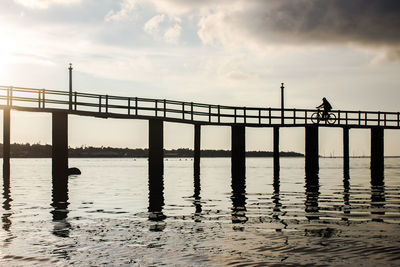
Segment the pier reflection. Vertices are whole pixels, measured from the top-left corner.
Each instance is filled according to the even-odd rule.
[[[193,203],[195,208],[194,219],[195,222],[201,222],[201,218],[202,208],[200,192],[201,190],[200,180],[200,176],[199,174],[195,174],[194,177],[194,193],[193,197],[194,197]]]
[[[343,200],[344,204],[343,209],[343,215],[342,220],[344,221],[348,221],[348,217],[346,216],[350,215],[351,208],[350,205],[350,178],[347,171],[347,173],[346,173],[345,171],[343,181],[344,190],[343,193]]]
[[[385,194],[385,190],[384,177],[381,175],[376,175],[372,174],[371,177],[371,213],[372,221],[384,222],[383,221],[383,215],[385,215],[385,203],[386,199]]]
[[[232,193],[231,197],[232,203],[231,213],[232,223],[243,223],[247,222],[248,218],[246,216],[246,179],[244,173],[244,171],[240,171],[237,173],[233,173],[232,176],[232,182],[231,186],[232,188]]]
[[[2,206],[3,210],[1,218],[2,218],[2,226],[3,230],[7,232],[8,236],[4,241],[7,246],[14,237],[10,231],[12,223],[11,218],[12,213],[11,210],[11,203],[12,201],[10,187],[10,166],[9,161],[4,161],[3,164],[3,201]]]
[[[282,222],[279,217],[279,216],[281,213],[281,209],[282,205],[280,201],[280,181],[279,172],[274,174],[273,189],[274,189],[272,198],[273,200],[274,205],[273,212],[273,216],[272,214],[273,219],[278,220]]]
[[[166,216],[163,214],[164,200],[164,189],[163,174],[153,174],[149,176],[149,183],[148,181],[149,189],[149,200],[148,213],[149,211],[148,217],[150,221],[154,221],[159,222],[165,220]],[[162,231],[165,227],[165,225],[156,224],[151,226],[150,231]]]
[[[305,206],[306,218],[309,220],[314,220],[319,219],[319,208],[318,203],[320,191],[319,193],[319,177],[317,173],[315,172],[308,172],[305,179],[306,195]]]
[[[57,176],[53,176],[52,181],[52,201],[51,206],[54,208],[51,212],[53,216],[54,227],[53,228],[53,234],[60,237],[69,237],[69,234],[71,226],[67,220],[69,211],[68,208],[69,204],[68,199],[69,201],[68,194],[68,174],[58,174]]]

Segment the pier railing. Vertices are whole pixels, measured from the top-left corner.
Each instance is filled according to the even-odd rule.
[[[330,124],[324,120],[315,120],[316,109],[284,109],[283,114],[281,108],[265,108],[230,106],[198,103],[172,100],[117,96],[76,92],[72,92],[71,99],[69,92],[55,90],[0,86],[0,104],[1,108],[9,107],[10,108],[48,111],[52,109],[61,109],[73,114],[89,115],[107,117],[125,117],[150,118],[158,118],[163,120],[190,123],[221,125],[227,125],[240,124],[249,126],[264,127],[277,125],[286,126],[301,126],[315,124],[323,126],[368,128],[378,126],[386,128],[400,128],[400,112],[362,111],[334,110],[330,113],[337,118]]]

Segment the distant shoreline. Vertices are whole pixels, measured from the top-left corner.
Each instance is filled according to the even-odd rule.
[[[137,149],[125,148],[101,147],[81,147],[77,148],[69,148],[69,158],[148,158],[148,149],[136,148]],[[44,145],[38,144],[19,144],[13,143],[10,148],[11,158],[52,158],[52,146],[48,144]],[[164,150],[164,158],[191,158],[195,155],[193,149],[183,148],[178,149]],[[231,150],[215,150],[207,149],[205,150],[201,150],[201,158],[226,158],[231,156]],[[263,157],[273,157],[273,152],[269,151],[246,151],[246,157],[252,158]],[[304,157],[305,155],[301,153],[290,151],[280,151],[280,157]],[[320,158],[343,158],[343,156],[320,156]],[[3,158],[3,145],[0,143],[0,158]],[[350,158],[370,158],[370,156],[350,156]],[[385,158],[400,158],[400,156],[385,156]]]
[[[148,158],[148,149],[143,149],[139,148],[135,149],[125,148],[101,147],[82,147],[78,148],[69,148],[69,158]],[[44,145],[38,144],[19,144],[13,143],[10,147],[11,158],[52,158],[52,146],[48,144]],[[192,149],[184,148],[180,148],[178,149],[164,150],[164,158],[189,158],[194,156],[194,152]],[[231,150],[200,150],[201,157],[206,158],[214,158],[231,157]],[[246,151],[246,157],[273,157],[273,152],[269,151]],[[290,151],[288,152],[280,152],[280,157],[304,157],[304,154]],[[0,158],[3,158],[3,145],[0,143]]]

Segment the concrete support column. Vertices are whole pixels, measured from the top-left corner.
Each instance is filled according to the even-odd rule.
[[[380,127],[376,127],[378,128],[372,128],[371,131],[371,162],[370,160],[371,175],[372,179],[383,179],[384,175],[384,129]]]
[[[274,168],[274,177],[279,177],[280,168],[280,164],[279,145],[279,127],[275,126],[273,129],[273,133],[274,139],[273,150]]]
[[[4,109],[3,110],[3,164],[5,164],[9,163],[10,157],[10,109],[6,108]]]
[[[246,159],[245,154],[246,150],[245,145],[245,126],[232,126],[232,138],[231,159],[232,181],[231,185],[232,187],[232,197],[231,195],[232,203],[232,223],[243,223],[247,221],[246,212],[246,177],[245,179],[246,165],[245,163]]]
[[[231,139],[231,165],[232,177],[245,177],[245,167],[246,169],[245,160],[246,160],[245,155],[245,126],[232,126],[231,131],[232,132]]]
[[[52,115],[52,167],[53,177],[63,177],[67,173],[68,167],[68,114],[64,112],[53,112]]]
[[[319,170],[319,166],[318,137],[318,127],[316,126],[306,126],[305,131],[305,160],[306,174],[318,174]]]
[[[350,173],[349,168],[350,170],[349,152],[349,129],[348,127],[344,127],[343,130],[343,165],[344,177],[347,178],[348,178]]]
[[[201,154],[200,156],[201,146],[201,125],[197,124],[195,124],[194,127],[194,174],[195,176],[199,176],[200,172],[200,160]]]
[[[150,177],[161,177],[164,173],[164,162],[163,139],[163,121],[159,120],[149,120],[149,173]]]

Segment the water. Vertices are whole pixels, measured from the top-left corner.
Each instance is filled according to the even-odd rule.
[[[230,158],[203,158],[201,164],[201,175],[199,179],[193,179],[192,159],[169,159],[165,161],[164,187],[163,194],[149,194],[146,159],[70,159],[70,165],[81,169],[83,175],[70,177],[67,195],[63,195],[55,202],[52,195],[51,159],[12,159],[10,179],[1,181],[2,195],[0,241],[0,266],[149,266],[153,265],[182,266],[323,266],[375,265],[400,266],[400,159],[389,158],[385,160],[386,167],[384,183],[371,183],[369,159],[351,159],[350,179],[343,179],[342,159],[320,159],[319,181],[304,178],[304,158],[282,158],[280,180],[274,183],[271,158],[248,158],[245,184],[240,181],[233,184],[230,172]]]

